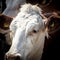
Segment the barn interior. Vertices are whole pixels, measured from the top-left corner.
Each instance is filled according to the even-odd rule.
[[[60,51],[60,0],[28,0],[25,2],[33,4],[38,4],[38,6],[40,6],[43,10],[43,14],[46,13],[48,14],[44,16],[48,17],[50,12],[57,12],[59,17],[51,17],[50,20],[51,21],[48,26],[49,30],[49,38],[47,39],[46,37],[45,46],[44,44],[44,48],[43,52],[44,50],[42,57],[42,59],[40,60],[56,60],[54,59],[59,60],[60,60],[60,55],[59,57],[60,53],[59,54]],[[9,28],[10,23],[11,21],[9,19],[5,20],[7,18],[3,17],[5,18],[2,18],[1,14],[0,17],[0,60],[4,60],[4,56],[7,51],[9,50],[10,46],[6,41],[6,34],[8,33],[3,33],[3,32],[8,30]],[[5,10],[6,7],[5,0],[0,0],[0,14]]]

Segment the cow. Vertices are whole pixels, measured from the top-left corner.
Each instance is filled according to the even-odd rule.
[[[10,25],[11,37],[13,40],[12,39],[12,44],[10,49],[6,54],[6,59],[10,59],[8,60],[12,59],[16,59],[17,58],[18,59],[29,60],[33,59],[31,60],[39,60],[40,59],[42,55],[43,49],[44,44],[45,36],[48,37],[48,34],[47,29],[45,29],[44,23],[41,16],[40,17],[41,13],[41,10],[38,6],[29,4],[26,4],[22,6],[20,10],[20,11],[16,17],[16,18],[13,19]]]
[[[1,14],[0,15],[0,60],[4,60],[4,56],[5,54],[9,49],[11,45],[11,40],[9,34],[9,25],[12,19],[12,18],[9,17],[5,15]]]
[[[48,21],[50,20],[47,20],[47,19],[43,17],[42,13],[42,9],[39,9],[41,8],[36,5],[26,4],[24,4],[23,6],[22,4],[20,11],[17,15],[12,21],[10,25],[10,32],[11,30],[10,36],[12,40],[12,44],[9,51],[6,53],[5,58],[7,60],[41,60],[41,59],[43,52],[44,44],[45,40],[45,36],[47,39],[49,37],[47,25],[48,25]]]
[[[11,43],[10,40],[11,42],[9,34],[10,33],[9,30],[9,26],[13,18],[10,17],[2,14],[0,14],[0,33],[7,35],[6,36],[6,40],[9,45],[11,45]]]

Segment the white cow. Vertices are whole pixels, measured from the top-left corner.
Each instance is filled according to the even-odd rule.
[[[42,17],[41,15],[43,14],[41,13],[42,11],[37,5],[25,4],[23,6],[22,4],[20,11],[17,16],[13,19],[10,25],[11,36],[12,40],[12,44],[10,49],[6,54],[6,60],[20,60],[18,59],[27,60],[41,60],[41,58],[43,51],[44,45],[45,37],[48,37],[48,32],[45,26],[45,22]]]

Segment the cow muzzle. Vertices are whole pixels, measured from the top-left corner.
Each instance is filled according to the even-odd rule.
[[[22,59],[20,54],[6,54],[5,56],[5,60],[22,60]]]

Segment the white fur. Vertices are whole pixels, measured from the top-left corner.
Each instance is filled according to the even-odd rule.
[[[45,36],[48,36],[48,33],[46,29],[45,30],[44,22],[41,16],[40,17],[41,11],[41,10],[37,5],[25,4],[24,6],[23,4],[20,10],[20,11],[16,17],[17,18],[14,18],[10,25],[10,29],[13,33],[14,32],[12,43],[12,45],[10,49],[7,53],[7,55],[14,54],[21,54],[21,55],[23,59],[24,60],[40,60],[42,55],[44,46]],[[34,30],[38,31],[35,33],[32,31]]]

